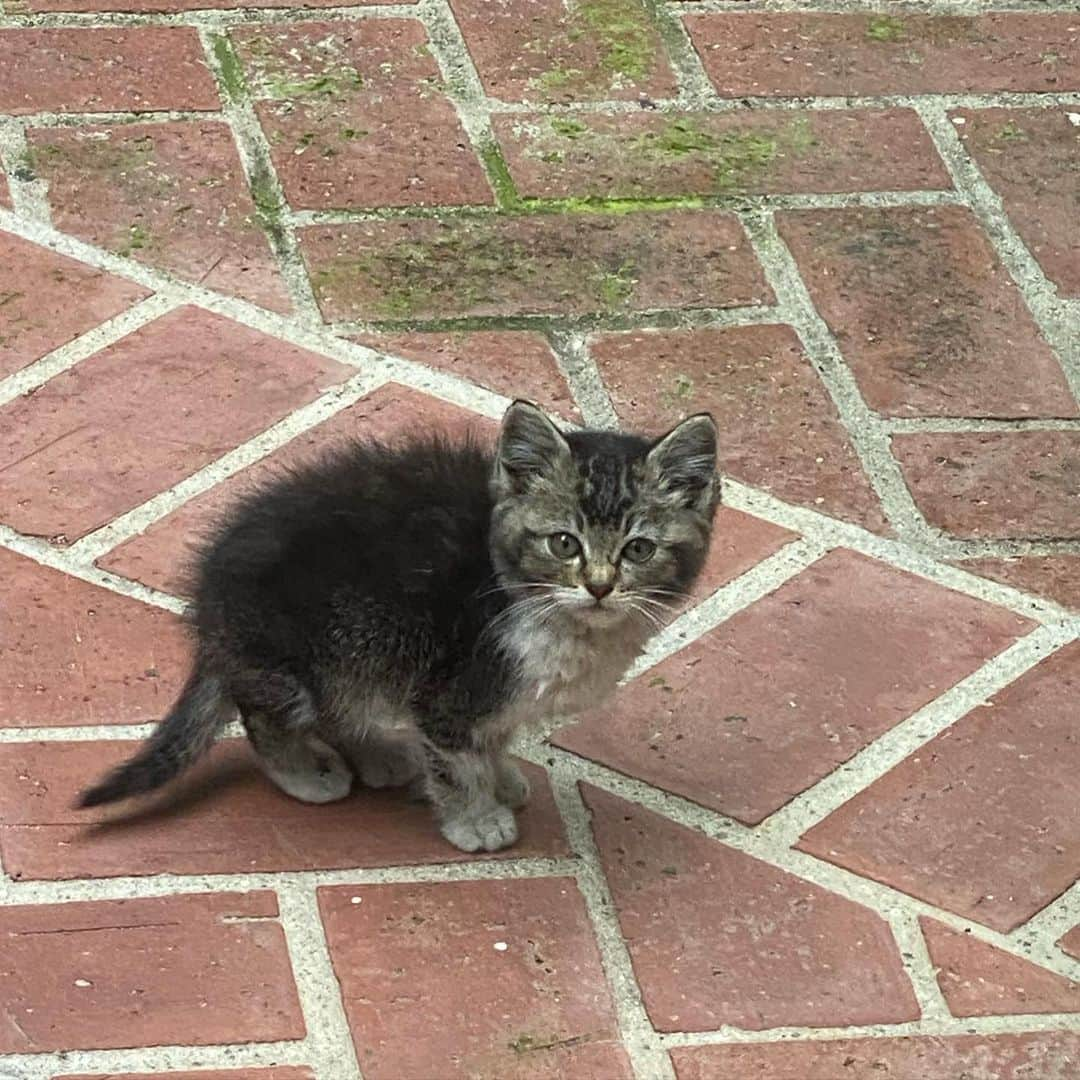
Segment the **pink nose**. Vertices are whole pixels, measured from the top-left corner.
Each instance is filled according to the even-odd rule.
[[[590,583],[586,583],[586,590],[599,601],[608,595],[613,591],[613,585],[605,582],[594,582]]]

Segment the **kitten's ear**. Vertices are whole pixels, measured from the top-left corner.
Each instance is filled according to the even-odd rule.
[[[700,413],[686,419],[655,443],[646,458],[646,465],[654,480],[661,489],[674,495],[686,505],[705,513],[711,512],[719,489],[716,473],[717,455],[717,431],[715,422],[709,413]]]
[[[537,478],[548,476],[560,463],[570,458],[570,448],[561,432],[539,408],[524,400],[516,400],[508,409],[503,419],[497,454],[495,483],[502,493],[520,493],[528,489]]]

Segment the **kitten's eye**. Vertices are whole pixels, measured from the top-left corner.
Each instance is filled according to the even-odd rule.
[[[581,544],[572,534],[560,532],[551,535],[548,539],[548,546],[551,553],[560,559],[568,560],[577,556],[581,550]]]
[[[656,550],[656,544],[649,539],[638,537],[628,542],[622,552],[623,556],[633,563],[643,563],[648,561],[654,554]]]

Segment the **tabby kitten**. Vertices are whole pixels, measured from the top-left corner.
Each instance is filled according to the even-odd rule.
[[[237,710],[265,771],[288,795],[319,804],[346,796],[356,776],[370,788],[421,780],[446,840],[464,851],[497,850],[517,840],[514,811],[528,800],[528,784],[505,750],[521,721],[586,709],[611,690],[676,601],[692,586],[706,556],[717,495],[715,426],[709,415],[692,416],[658,441],[599,431],[562,432],[535,406],[518,401],[506,413],[496,451],[431,439],[397,447],[357,443],[275,481],[244,500],[198,557],[191,619],[197,644],[193,669],[177,703],[137,754],[81,797],[84,808],[151,791],[178,775],[208,748]]]

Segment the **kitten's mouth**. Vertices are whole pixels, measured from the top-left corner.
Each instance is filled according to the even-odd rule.
[[[620,605],[599,600],[575,605],[572,609],[574,616],[592,625],[609,625],[623,619],[626,615],[626,610]]]

